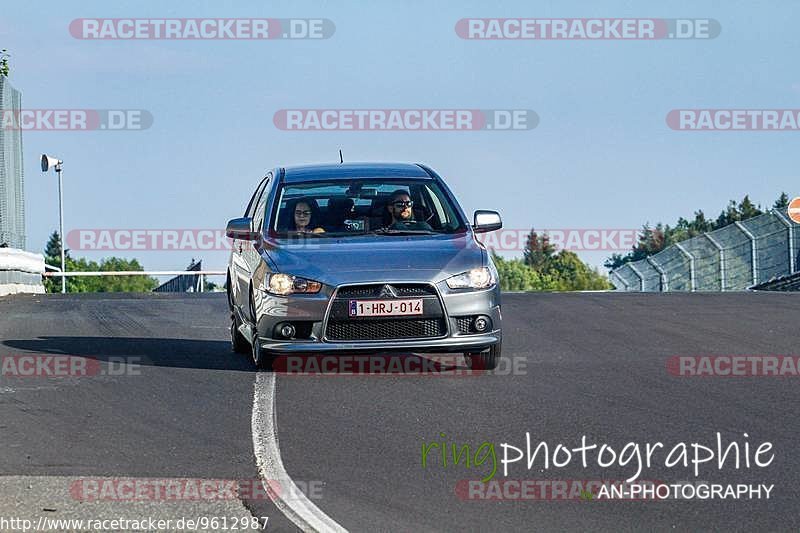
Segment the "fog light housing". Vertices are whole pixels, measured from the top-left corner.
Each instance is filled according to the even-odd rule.
[[[290,339],[294,337],[296,333],[295,327],[289,323],[285,323],[278,325],[277,329],[280,335],[285,338]]]
[[[475,331],[481,333],[490,330],[491,326],[491,318],[483,316],[478,316],[473,323],[473,327]]]

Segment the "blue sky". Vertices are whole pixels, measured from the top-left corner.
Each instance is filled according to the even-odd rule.
[[[24,132],[28,249],[40,250],[59,222],[55,175],[41,175],[37,160],[43,151],[64,158],[66,228],[222,228],[228,219],[239,215],[264,169],[278,164],[335,161],[340,146],[347,160],[422,161],[445,176],[467,212],[482,208],[499,210],[508,228],[632,228],[647,222],[670,222],[699,208],[715,216],[728,200],[749,193],[755,202],[769,205],[783,189],[793,197],[799,190],[795,156],[799,132],[686,132],[669,130],[664,119],[669,110],[680,108],[799,108],[800,81],[796,66],[800,51],[795,21],[800,9],[795,2],[567,2],[248,2],[9,2],[0,21],[0,45],[13,53],[11,81],[22,92],[24,108],[146,109],[154,116],[154,125],[146,131]],[[714,18],[723,30],[714,40],[602,41],[470,41],[457,38],[453,25],[463,17],[625,17]],[[271,119],[276,110],[290,108],[396,108],[533,109],[540,117],[539,126],[528,131],[418,132],[293,132],[277,130]],[[335,22],[335,35],[326,40],[224,41],[97,41],[73,39],[67,25],[79,17],[110,18],[217,17],[327,18]],[[182,269],[192,257],[203,257],[208,268],[224,268],[225,252],[140,252],[131,253],[150,269]],[[580,253],[583,258],[598,266],[609,253]],[[103,253],[75,253],[96,259]]]

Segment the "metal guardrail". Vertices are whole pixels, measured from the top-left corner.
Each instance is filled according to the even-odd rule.
[[[790,220],[783,210],[774,209],[769,212],[674,244],[657,253],[642,260],[624,264],[610,273],[610,279],[617,289],[623,291],[660,292],[685,291],[733,291],[749,289],[796,273],[800,268],[798,253],[800,249],[800,225]]]
[[[200,276],[197,285],[196,292],[204,292],[205,276],[214,275],[226,275],[227,271],[213,270],[196,270],[194,271],[103,271],[81,272],[45,272],[41,276],[50,277],[85,277],[90,276],[94,277],[105,276],[133,276],[137,275],[156,276],[166,275],[177,276],[179,280],[184,276]],[[163,292],[176,292],[174,291],[160,291]]]
[[[44,255],[11,248],[0,248],[0,296],[18,293],[44,293],[44,287],[42,281],[42,274],[45,270]]]
[[[118,271],[64,272],[46,272],[41,275],[48,277],[70,277],[74,276],[78,277],[85,276],[111,276],[148,275],[152,276],[167,275],[226,275],[226,271],[213,270],[195,271],[184,271],[180,270],[178,271]]]

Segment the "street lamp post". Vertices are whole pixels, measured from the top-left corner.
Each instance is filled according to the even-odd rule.
[[[43,172],[47,172],[52,167],[57,174],[58,178],[59,204],[59,230],[61,258],[61,269],[62,293],[66,293],[66,276],[64,275],[66,271],[65,264],[65,243],[64,230],[63,207],[62,180],[62,167],[63,161],[56,158],[42,153],[41,162],[41,167]]]

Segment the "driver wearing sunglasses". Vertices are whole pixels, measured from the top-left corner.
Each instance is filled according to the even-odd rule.
[[[425,222],[415,222],[413,209],[414,203],[408,193],[403,190],[396,190],[390,197],[387,208],[391,217],[391,222],[389,227],[393,229],[401,229],[432,230],[431,226]]]

